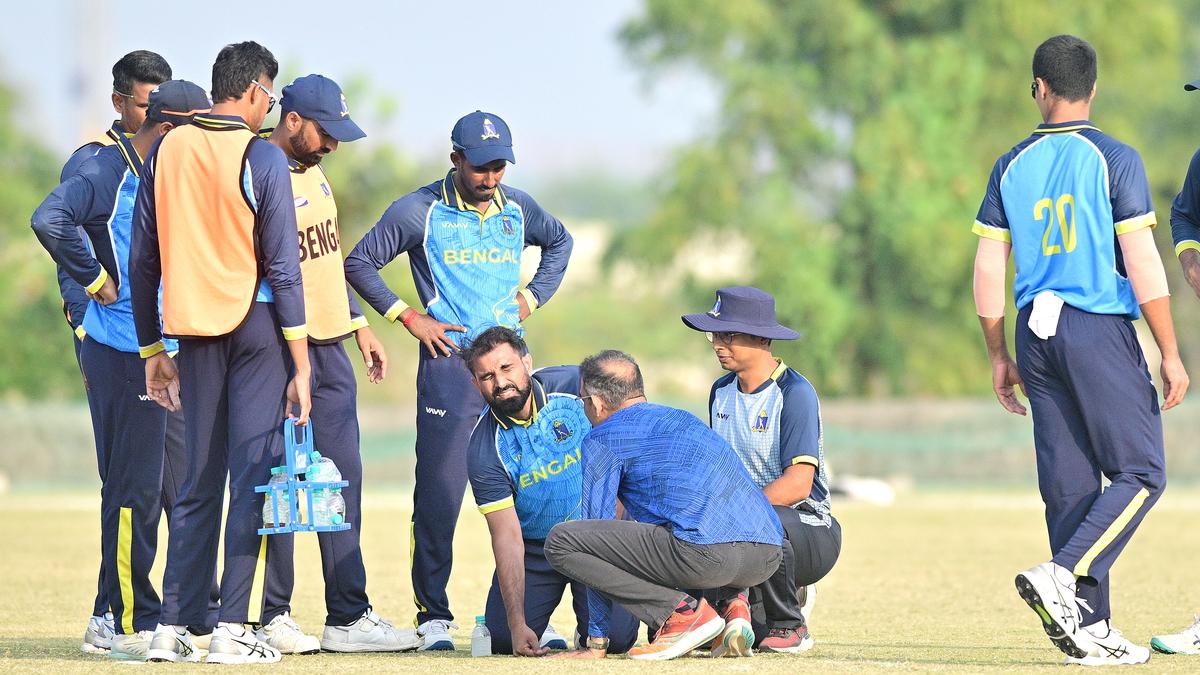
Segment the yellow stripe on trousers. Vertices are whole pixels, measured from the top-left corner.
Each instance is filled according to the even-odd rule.
[[[1125,528],[1140,509],[1149,495],[1148,489],[1142,488],[1135,495],[1127,506],[1102,535],[1085,554],[1074,568],[1073,573],[1077,576],[1088,576],[1090,566],[1098,555],[1113,542]]]
[[[415,521],[410,521],[410,572],[415,562]],[[414,593],[413,600],[419,612],[425,612],[426,608],[421,603],[418,598],[414,588]],[[416,618],[414,616],[414,627],[419,625]]]
[[[132,556],[132,507],[120,507],[116,562],[122,603],[121,627],[126,635],[134,633],[133,621],[134,603],[134,594],[132,586],[131,560]]]
[[[247,623],[261,623],[263,598],[264,592],[267,550],[267,535],[262,535],[251,588],[247,613]]]

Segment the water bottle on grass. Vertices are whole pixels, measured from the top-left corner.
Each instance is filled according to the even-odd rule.
[[[471,657],[488,656],[492,655],[491,642],[491,636],[486,624],[486,616],[476,616],[475,625],[471,635]]]

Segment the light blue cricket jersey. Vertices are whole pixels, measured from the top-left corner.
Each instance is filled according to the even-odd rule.
[[[1086,121],[1039,125],[1033,134],[996,161],[973,230],[978,235],[1012,243],[1016,271],[1014,290],[1017,308],[1022,308],[1042,291],[1051,291],[1073,307],[1090,313],[1124,315],[1135,319],[1141,314],[1115,237],[1156,223],[1143,162],[1135,150],[1109,137]]]

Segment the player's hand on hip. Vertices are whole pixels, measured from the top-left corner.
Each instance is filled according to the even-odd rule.
[[[385,350],[381,342],[370,327],[365,326],[355,331],[355,340],[364,360],[370,382],[376,384],[382,381],[386,375],[387,359]]]
[[[431,356],[435,358],[439,356],[439,351],[446,356],[450,356],[453,352],[460,351],[446,333],[451,332],[466,332],[466,327],[459,325],[444,323],[427,314],[418,313],[408,323],[407,328],[410,333],[426,346]]]
[[[519,320],[522,322],[531,315],[532,311],[530,309],[524,294],[518,292],[516,295],[515,300],[518,305],[519,311]]]
[[[994,391],[999,402],[1009,412],[1023,416],[1027,414],[1026,408],[1018,399],[1016,395],[1016,387],[1020,387],[1023,394],[1027,395],[1016,364],[1011,358],[1007,356],[992,363],[992,379]]]
[[[1183,400],[1190,383],[1188,375],[1179,356],[1174,356],[1170,358],[1163,358],[1160,370],[1164,389],[1163,393],[1164,397],[1163,410],[1167,410],[1176,406]]]
[[[512,650],[514,656],[535,657],[539,657],[543,656],[549,652],[548,648],[540,646],[540,639],[527,625],[523,624],[511,628]]]
[[[1186,280],[1196,294],[1200,297],[1200,251],[1193,249],[1185,249],[1179,256],[1179,258]]]
[[[311,408],[311,372],[297,372],[287,386],[288,414],[288,419],[295,419],[297,425],[302,426],[307,425]],[[299,407],[299,415],[295,413],[295,407]]]
[[[105,280],[100,288],[94,293],[87,293],[89,297],[102,305],[108,305],[116,301],[118,294],[118,289],[116,283],[110,274]]]
[[[146,359],[145,366],[147,395],[158,404],[169,411],[176,412],[183,408],[179,394],[179,376],[177,368],[172,359],[164,351]]]

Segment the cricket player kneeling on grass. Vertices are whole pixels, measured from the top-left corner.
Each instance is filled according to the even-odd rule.
[[[469,446],[468,470],[474,496],[488,523],[497,567],[486,604],[486,622],[492,637],[492,653],[539,657],[548,651],[548,622],[569,584],[571,588],[577,636],[586,636],[589,616],[585,588],[552,568],[543,553],[544,539],[553,525],[579,518],[582,489],[581,443],[591,428],[578,395],[579,369],[571,365],[534,370],[526,344],[514,330],[496,326],[484,331],[461,353],[474,383],[488,405],[472,433]],[[638,620],[618,605],[614,609],[607,651],[626,652],[636,640]]]
[[[661,660],[676,658],[715,639],[738,653],[749,653],[753,636],[747,621],[727,621],[707,602],[679,589],[715,589],[719,608],[729,604],[772,576],[782,560],[783,531],[777,516],[728,443],[688,412],[646,402],[641,374],[632,357],[617,351],[604,351],[581,363],[581,395],[592,429],[581,447],[583,471],[582,520],[560,523],[551,530],[545,544],[545,556],[558,571],[589,586],[589,645],[601,646],[610,633],[609,617],[614,600],[646,624],[661,626],[652,643],[629,650],[631,659]],[[577,658],[602,657],[602,648],[568,653]],[[627,520],[616,520],[619,502],[626,511]]]

